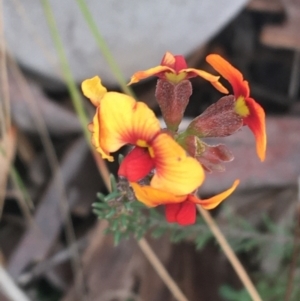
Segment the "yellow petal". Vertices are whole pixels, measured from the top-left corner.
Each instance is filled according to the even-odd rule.
[[[178,195],[182,195],[189,194],[201,185],[205,177],[203,169],[196,159],[188,157],[185,150],[167,134],[159,134],[153,141],[151,145],[153,151],[156,169],[156,172],[151,181],[151,186],[157,189],[169,192]]]
[[[183,72],[182,72],[178,74],[170,72],[165,72],[165,74],[164,74],[166,79],[170,82],[174,84],[176,84],[182,81],[187,78],[187,73]]]
[[[143,79],[147,78],[151,76],[159,74],[159,73],[168,71],[170,72],[174,72],[172,68],[165,66],[157,66],[152,68],[151,68],[144,71],[139,71],[135,73],[134,74],[131,78],[130,82],[127,84],[130,85],[136,83]]]
[[[225,199],[230,195],[231,195],[238,185],[239,184],[239,180],[235,180],[231,188],[215,196],[208,199],[202,200],[198,199],[197,197],[193,195],[189,195],[188,200],[197,204],[201,205],[204,209],[208,210],[212,209],[216,207]]]
[[[241,96],[237,98],[235,103],[234,106],[234,110],[237,114],[243,118],[248,116],[250,113],[250,111],[246,103],[245,97]]]
[[[98,117],[95,117],[93,121],[94,133],[94,138],[99,141],[97,146],[102,155],[117,151],[121,147],[126,144],[140,145],[143,144],[147,146],[148,144],[160,130],[160,125],[153,111],[147,107],[147,105],[141,102],[136,102],[132,97],[116,92],[109,92],[102,98],[98,113]]]
[[[97,151],[101,154],[103,159],[106,159],[111,162],[114,160],[112,156],[110,156],[109,151],[106,150],[102,148],[101,142],[100,139],[101,135],[100,130],[101,127],[100,122],[100,107],[97,107],[96,113],[93,118],[93,121],[90,125],[89,123],[89,128],[92,132],[92,140],[91,138],[92,143]]]
[[[81,85],[82,90],[84,95],[91,100],[91,101],[95,106],[99,106],[100,102],[100,101],[105,94],[106,94],[107,90],[101,83],[101,79],[97,76],[93,77],[94,78],[84,80]]]
[[[164,191],[156,189],[150,186],[140,186],[139,184],[135,183],[130,183],[132,188],[133,188],[136,198],[147,206],[150,207],[154,207],[163,204],[178,203],[183,202],[186,198],[188,196],[175,196],[174,194]]]
[[[203,78],[208,81],[219,91],[226,94],[228,93],[228,91],[219,81],[220,76],[215,76],[205,71],[192,68],[188,68],[180,72],[193,73]]]

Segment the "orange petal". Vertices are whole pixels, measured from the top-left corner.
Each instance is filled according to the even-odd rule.
[[[106,153],[117,151],[121,147],[126,144],[131,144],[136,145],[138,142],[144,146],[146,146],[160,130],[160,124],[152,110],[147,107],[147,105],[141,102],[136,102],[132,97],[116,92],[108,92],[101,100],[101,105],[99,108],[98,120],[94,121],[94,128],[98,121],[99,129],[97,132],[99,142],[99,146]]]
[[[241,72],[234,67],[228,62],[220,56],[216,54],[211,54],[206,57],[206,61],[218,72],[226,79],[228,80],[231,85],[232,85],[235,97],[237,98],[240,96],[248,97],[250,92],[248,82],[243,79],[243,76]]]
[[[147,206],[150,207],[154,207],[163,204],[178,203],[183,202],[186,198],[188,196],[176,196],[172,193],[153,188],[154,187],[148,186],[141,186],[138,184],[134,182],[130,183],[132,188],[133,188],[136,198]]]
[[[188,200],[195,203],[200,205],[205,209],[207,210],[212,209],[216,207],[225,199],[230,195],[231,195],[234,190],[235,190],[239,183],[239,180],[235,180],[231,188],[215,196],[205,200],[198,199],[197,197],[193,195],[189,195]]]
[[[228,91],[219,81],[220,76],[215,76],[205,71],[191,68],[187,68],[187,69],[180,71],[182,72],[191,73],[203,78],[211,83],[216,89],[222,93],[227,94],[228,92]]]
[[[95,106],[99,106],[100,102],[100,101],[105,94],[106,94],[107,90],[101,83],[101,79],[97,76],[93,77],[94,78],[84,80],[81,85],[82,90],[84,95],[91,100],[91,101]]]
[[[151,186],[158,189],[170,192],[176,195],[184,195],[192,192],[201,185],[205,177],[203,169],[196,159],[188,157],[185,150],[167,134],[159,134],[153,141],[151,144],[153,151],[156,169],[156,172],[151,181]]]
[[[176,59],[174,55],[172,53],[168,52],[166,52],[162,60],[160,65],[162,66],[166,66],[170,68],[174,69],[175,63],[176,63]]]
[[[127,84],[130,85],[136,83],[143,79],[147,78],[151,76],[159,74],[159,73],[168,71],[173,73],[174,71],[173,69],[167,66],[162,66],[160,65],[146,70],[144,71],[139,71],[135,73],[134,74],[131,78],[130,82]]]
[[[265,158],[266,148],[266,143],[267,139],[266,137],[265,114],[264,110],[254,99],[250,98],[245,99],[246,103],[246,104],[249,109],[250,113],[248,116],[243,119],[245,124],[248,126],[253,133],[255,137],[256,141],[256,148],[258,156],[262,162]]]

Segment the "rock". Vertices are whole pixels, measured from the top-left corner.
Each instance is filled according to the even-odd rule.
[[[127,80],[136,71],[158,65],[163,55],[167,50],[177,54],[187,55],[206,42],[234,17],[241,8],[246,4],[248,0],[228,0],[179,1],[165,0],[141,1],[137,0],[127,1],[108,0],[104,1],[91,0],[86,1],[93,16],[116,61]],[[43,85],[49,87],[58,82],[62,82],[58,58],[55,51],[45,16],[40,1],[28,0],[24,6],[21,1],[13,1],[4,1],[4,21],[5,35],[9,51],[23,66],[36,73],[40,78],[44,78]],[[50,2],[72,71],[75,81],[79,83],[84,79],[99,74],[107,85],[117,83],[97,45],[75,1],[69,0],[62,1],[52,0]]]

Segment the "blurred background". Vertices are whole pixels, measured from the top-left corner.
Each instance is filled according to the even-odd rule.
[[[107,193],[104,176],[98,172],[99,160],[91,153],[82,124],[90,123],[95,109],[80,93],[80,83],[84,79],[98,74],[110,90],[121,91],[133,72],[159,65],[165,51],[185,55],[189,66],[214,72],[205,62],[205,55],[217,52],[239,69],[250,83],[251,95],[266,110],[268,143],[266,161],[262,164],[256,156],[254,138],[247,128],[230,137],[207,141],[226,144],[234,154],[235,160],[225,165],[226,172],[208,174],[206,181],[200,191],[202,197],[207,197],[226,189],[237,178],[242,179],[239,188],[232,196],[212,213],[254,282],[264,301],[300,301],[300,295],[300,136],[300,113],[299,92],[300,70],[300,0],[210,0],[122,1],[44,0],[38,1],[0,0],[0,73],[0,106],[0,301],[57,301],[93,300],[108,301],[167,301],[175,300],[140,250],[134,238],[123,240],[115,247],[112,236],[102,234],[108,224],[92,213],[91,204],[96,201],[96,192]],[[156,253],[190,301],[213,300],[246,301],[251,300],[203,221],[199,218],[197,225],[183,229],[166,226],[155,240],[150,233],[147,238]],[[222,96],[201,78],[192,79],[193,93],[186,112],[187,119],[197,116]],[[132,87],[137,99],[144,101],[160,116],[154,95],[156,79],[150,79]],[[111,163],[107,165],[111,172],[116,173],[118,163]]]

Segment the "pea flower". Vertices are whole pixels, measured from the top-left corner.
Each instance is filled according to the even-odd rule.
[[[150,186],[142,186],[136,183],[130,183],[133,189],[138,200],[144,204],[149,207],[154,207],[160,205],[165,205],[165,213],[167,221],[171,223],[175,222],[181,225],[187,225],[194,224],[196,219],[196,204],[200,205],[207,210],[215,208],[217,206],[234,191],[239,183],[239,180],[236,180],[230,188],[223,192],[219,194],[208,199],[203,200],[198,198],[193,194],[181,195],[176,195],[172,193],[157,189]]]
[[[207,80],[218,90],[223,93],[227,93],[228,91],[219,81],[219,76],[212,75],[205,71],[192,68],[187,68],[187,63],[182,55],[174,55],[169,52],[166,52],[159,66],[143,71],[136,72],[131,78],[130,84],[135,83],[141,80],[154,75],[158,77],[159,79],[157,83],[155,95],[168,129],[175,132],[177,131],[192,92],[192,85],[188,79],[199,76]]]
[[[127,179],[126,184],[126,189],[118,188],[122,196],[131,195],[133,190],[136,199],[149,207],[164,205],[167,222],[176,222],[181,225],[189,225],[195,223],[196,217],[196,204],[208,210],[216,207],[235,190],[240,180],[235,180],[230,188],[208,199],[201,199],[196,196],[196,192],[203,182],[205,177],[204,172],[221,171],[225,170],[223,163],[233,161],[233,155],[224,144],[210,145],[201,140],[208,137],[223,137],[231,135],[239,130],[242,126],[247,125],[254,134],[256,141],[256,150],[261,162],[265,159],[266,143],[265,114],[263,108],[251,97],[248,83],[240,72],[220,56],[215,54],[207,56],[206,60],[222,76],[229,81],[233,89],[233,95],[224,96],[210,106],[200,115],[191,122],[185,131],[178,132],[178,128],[192,92],[192,86],[189,79],[193,77],[199,76],[207,80],[218,90],[223,93],[229,92],[219,81],[220,76],[215,76],[202,70],[188,68],[184,57],[166,52],[159,66],[143,71],[136,72],[132,77],[129,84],[135,83],[150,76],[158,76],[155,95],[162,112],[167,128],[162,130],[154,112],[144,104],[125,94],[114,92],[110,92],[102,85],[99,77],[88,79],[82,83],[82,89],[85,96],[89,98],[97,109],[89,128],[92,133],[92,143],[103,158],[111,161],[115,160],[111,154],[117,151],[125,145],[131,145],[132,149],[120,164],[118,175]]]
[[[141,102],[137,102],[131,97],[122,93],[112,92],[107,92],[106,88],[102,86],[99,76],[85,80],[82,84],[82,89],[84,94],[96,107],[96,113],[89,127],[92,133],[92,143],[105,160],[114,161],[110,153],[117,151],[124,145],[130,144],[136,147],[126,156],[120,166],[118,174],[125,177],[132,182],[136,182],[147,176],[153,168],[155,171],[150,183],[151,187],[180,195],[186,194],[191,192],[201,185],[204,179],[204,171],[200,164],[193,158],[188,156],[183,148],[171,137],[167,134],[161,132],[160,125],[152,110],[148,108],[146,104]]]
[[[144,71],[139,71],[135,73],[131,78],[129,85],[138,82],[143,79],[147,78],[154,75],[160,78],[176,84],[184,80],[199,76],[210,82],[216,89],[223,93],[228,93],[227,89],[218,81],[220,77],[219,76],[215,76],[205,71],[192,68],[187,68],[187,64],[184,57],[181,55],[174,55],[170,52],[166,52],[162,60],[160,65],[149,69]]]
[[[220,56],[216,54],[211,54],[206,57],[206,61],[230,83],[233,89],[234,97],[235,95],[234,110],[235,114],[241,117],[243,122],[243,125],[247,125],[253,133],[255,137],[256,141],[256,150],[259,158],[262,162],[265,159],[266,145],[265,113],[263,109],[254,99],[250,97],[250,91],[249,86],[247,81],[243,79],[243,76],[239,70],[238,70]]]

